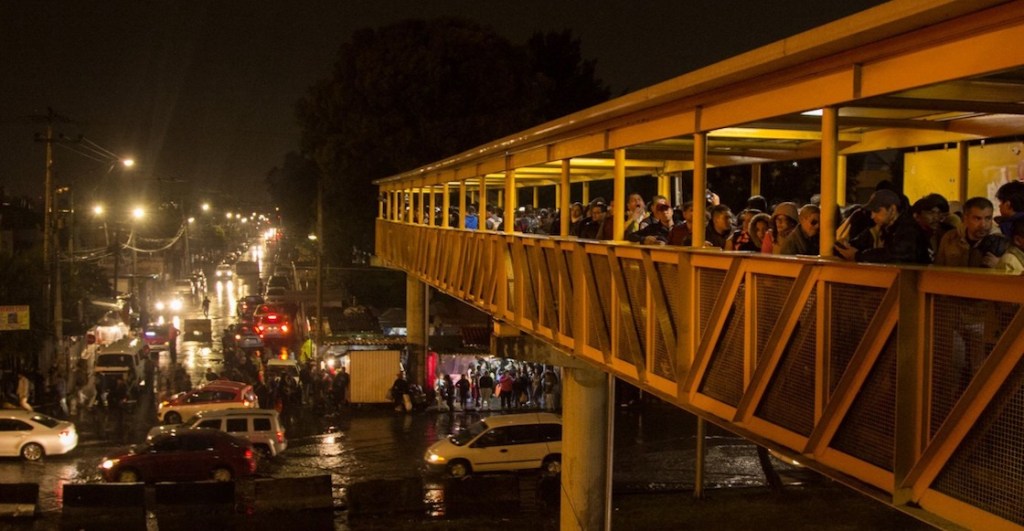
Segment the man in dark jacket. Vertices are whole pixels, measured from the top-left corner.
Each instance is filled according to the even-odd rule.
[[[651,221],[642,228],[626,235],[626,239],[633,242],[651,245],[664,245],[668,243],[670,233],[674,224],[672,208],[667,199],[663,196],[655,196],[655,202],[652,206],[652,212]]]
[[[875,192],[865,207],[875,222],[874,230],[878,231],[877,242],[872,245],[865,245],[858,247],[841,242],[836,243],[835,251],[845,259],[858,262],[891,263],[930,264],[929,239],[911,215],[903,213],[900,209],[901,199],[894,191],[882,189]],[[865,239],[860,235],[855,235],[854,239]]]

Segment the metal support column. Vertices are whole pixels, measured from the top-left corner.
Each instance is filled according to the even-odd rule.
[[[459,221],[458,228],[462,229],[466,229],[467,199],[466,181],[463,180],[459,182]]]
[[[430,207],[429,214],[425,217],[427,217],[427,226],[434,226],[435,217],[437,212],[437,207],[436,203],[437,195],[432,185],[428,187],[429,191],[430,201],[429,200]]]
[[[614,154],[613,189],[612,210],[611,208],[605,216],[612,216],[613,220],[613,233],[612,237],[613,241],[623,241],[625,238],[625,220],[622,213],[625,212],[626,203],[625,182],[625,149],[615,149]]]
[[[706,172],[707,152],[707,133],[703,132],[694,133],[694,158],[693,181],[693,224],[692,247],[699,248],[704,247],[706,232],[706,210],[705,192],[707,188]]]
[[[698,499],[704,498],[704,474],[706,451],[705,447],[706,431],[706,422],[698,416],[697,421],[696,447],[695,458],[695,480],[693,496]]]
[[[450,228],[450,190],[449,185],[447,182],[442,185],[442,209],[441,214],[442,222],[441,226],[445,228]]]
[[[410,384],[415,383],[421,385],[426,385],[425,363],[428,340],[428,286],[410,274],[407,274],[406,289],[406,320],[408,355],[407,378]]]
[[[563,159],[561,166],[561,178],[559,188],[559,207],[561,212],[560,217],[560,236],[568,236],[569,232],[571,214],[570,211],[571,197],[570,199],[571,177],[571,159]]]
[[[514,169],[506,169],[505,174],[505,181],[504,185],[505,191],[505,200],[504,233],[513,235],[515,226],[515,216],[517,207],[516,180],[516,174]]]
[[[608,514],[607,507],[610,503],[607,488],[611,456],[608,436],[610,431],[608,409],[612,406],[609,394],[610,376],[600,371],[583,368],[563,368],[563,410],[573,412],[563,418],[560,530],[589,530],[607,529],[610,523],[606,521]]]
[[[836,230],[836,215],[838,175],[838,107],[826,107],[822,112],[821,172],[820,181],[820,209],[819,254],[823,257],[834,257],[834,250]]]
[[[968,184],[969,170],[969,143],[965,141],[957,142],[958,168],[958,181],[959,201],[962,203],[966,202],[970,195]]]
[[[762,164],[758,163],[751,166],[751,189],[750,196],[762,195],[761,191],[762,169]]]

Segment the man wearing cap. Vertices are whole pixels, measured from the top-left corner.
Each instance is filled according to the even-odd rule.
[[[667,198],[659,195],[655,197],[652,206],[652,223],[650,223],[640,230],[627,234],[626,237],[629,241],[651,245],[664,245],[668,243],[670,233],[673,226],[673,212]]]
[[[963,224],[957,229],[946,232],[940,241],[935,260],[935,265],[954,267],[994,267],[998,261],[998,257],[984,253],[979,246],[988,235],[1000,233],[993,220],[994,207],[991,201],[984,197],[974,197],[967,200],[963,206]]]
[[[895,192],[885,189],[874,192],[864,208],[869,212],[878,232],[878,245],[863,249],[859,249],[844,242],[837,242],[835,250],[843,258],[850,261],[880,263],[905,263],[928,264],[930,260],[927,237],[910,215],[904,215],[900,210],[901,199]]]

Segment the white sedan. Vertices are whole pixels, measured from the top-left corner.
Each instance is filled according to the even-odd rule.
[[[45,455],[58,455],[68,453],[78,445],[78,433],[73,423],[56,419],[36,412],[29,412],[19,409],[0,409],[0,456],[20,456],[29,461],[37,461]]]

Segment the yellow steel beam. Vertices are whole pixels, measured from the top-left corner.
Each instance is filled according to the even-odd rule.
[[[706,234],[706,205],[704,199],[707,186],[707,168],[706,164],[707,148],[707,133],[694,133],[694,161],[692,195],[694,208],[693,212],[692,243],[693,248],[700,248],[704,246]]]
[[[820,189],[820,207],[819,254],[823,257],[834,257],[834,249],[837,223],[836,214],[838,178],[838,127],[837,123],[838,113],[838,107],[828,107],[823,110],[821,123],[822,131]]]

